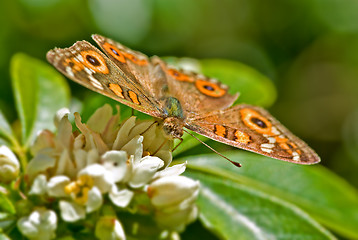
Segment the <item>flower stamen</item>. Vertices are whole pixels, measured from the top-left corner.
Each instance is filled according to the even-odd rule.
[[[85,205],[87,203],[88,197],[88,192],[93,188],[94,184],[93,178],[87,175],[80,175],[77,180],[72,182],[65,186],[64,191],[65,189],[65,193],[72,196],[75,202],[81,205]]]

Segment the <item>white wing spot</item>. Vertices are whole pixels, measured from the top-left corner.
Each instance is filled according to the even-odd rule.
[[[77,54],[76,58],[81,62],[83,62],[83,57],[79,54]]]
[[[265,152],[270,153],[274,150],[267,148],[260,147],[262,148],[260,149]]]
[[[89,75],[93,75],[91,74],[94,73],[94,71],[86,67],[84,68],[85,72]]]
[[[279,135],[282,133],[278,131],[276,127],[272,126],[271,129],[272,133],[274,133],[275,135]]]
[[[66,70],[66,72],[70,77],[74,77],[74,74],[71,67],[67,66],[65,70]]]
[[[276,138],[270,137],[267,138],[270,144],[271,142],[272,144],[276,142]]]
[[[300,155],[295,151],[292,153],[293,157],[294,162],[295,161],[299,161],[300,159]]]
[[[89,75],[90,83],[95,87],[102,90],[104,89],[101,83],[91,75]]]
[[[275,147],[275,144],[269,143],[263,143],[265,144],[261,144],[260,147],[263,148],[269,148],[270,149]]]

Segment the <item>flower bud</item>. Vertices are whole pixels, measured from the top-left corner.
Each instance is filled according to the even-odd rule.
[[[0,182],[5,183],[11,182],[12,180],[16,179],[19,173],[19,162],[16,156],[15,155],[7,146],[4,145],[0,147]]]
[[[191,179],[184,176],[167,176],[159,179],[150,184],[147,191],[153,205],[158,208],[168,208],[179,207],[184,204],[191,204],[195,200],[198,195],[199,191],[199,182]],[[182,208],[186,208],[183,205]]]
[[[47,240],[55,238],[55,231],[57,227],[57,217],[54,211],[50,210],[43,209],[39,209],[34,211],[27,217],[23,217],[18,220],[17,226],[21,233],[29,239],[34,240]]]
[[[99,219],[96,225],[95,234],[96,237],[101,240],[124,240],[126,239],[124,231],[122,226],[120,222],[114,217],[108,216],[104,216]]]

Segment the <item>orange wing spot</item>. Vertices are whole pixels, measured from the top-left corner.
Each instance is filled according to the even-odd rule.
[[[140,102],[139,102],[137,94],[132,91],[129,90],[128,93],[129,97],[133,103],[138,104],[136,105],[140,105]]]
[[[175,78],[175,79],[179,81],[190,82],[194,82],[194,79],[188,75],[181,73],[178,71],[174,69],[169,69],[168,72],[168,74]]]
[[[133,55],[129,53],[125,53],[125,52],[123,53],[125,57],[134,63],[141,66],[149,64],[147,63],[149,62],[145,59],[140,59]]]
[[[290,148],[286,143],[279,143],[279,145],[282,149],[287,150],[291,149]]]
[[[297,149],[296,151],[300,156],[302,154],[301,150]]]
[[[215,83],[204,80],[198,79],[195,83],[196,88],[202,93],[208,96],[213,97],[221,97],[225,95],[227,91],[226,90],[221,88],[216,84]]]
[[[272,131],[272,125],[270,121],[266,118],[253,109],[248,108],[244,108],[240,110],[240,112],[242,120],[246,126],[255,131],[261,134],[274,135],[275,135]]]
[[[214,125],[215,128],[214,133],[219,136],[222,137],[226,138],[227,136],[227,131],[226,127],[225,127],[221,125]]]
[[[105,59],[98,53],[97,52],[92,50],[87,50],[89,51],[82,51],[81,54],[84,60],[83,61],[84,65],[96,72],[98,72],[104,74],[108,74],[109,72]]]
[[[251,142],[252,142],[252,141],[249,135],[241,131],[237,130],[236,130],[234,134],[235,136],[235,141],[238,142],[242,143],[247,144]]]
[[[283,149],[290,154],[294,153],[293,152],[287,143],[280,143],[279,146]]]
[[[287,138],[275,137],[277,143],[284,143],[288,141],[288,139]]]
[[[288,142],[290,143],[286,143],[288,144],[290,148],[295,149],[297,148],[297,145],[295,143],[291,142]]]
[[[113,57],[120,62],[125,63],[126,61],[125,57],[119,49],[113,45],[107,42],[103,44],[103,48]]]
[[[72,58],[68,58],[70,59],[65,59],[64,65],[67,66],[71,67],[71,68],[74,73],[77,72],[82,71],[84,68],[83,64],[78,61],[79,60]]]
[[[124,98],[123,91],[123,89],[117,84],[110,83],[109,86],[109,87],[115,94],[116,95],[120,97],[120,98]]]

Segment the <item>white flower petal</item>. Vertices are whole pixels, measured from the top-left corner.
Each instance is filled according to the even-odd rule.
[[[102,193],[105,193],[109,191],[111,187],[114,182],[113,178],[111,174],[108,174],[108,172],[102,165],[98,164],[92,164],[83,169],[79,172],[78,176],[86,175],[90,176],[93,180],[94,181],[94,185],[97,186]]]
[[[62,108],[58,110],[55,115],[54,122],[56,127],[58,127],[63,117],[68,117],[69,113],[70,115],[70,110],[67,108]]]
[[[47,148],[40,150],[36,156],[28,163],[26,173],[30,176],[30,180],[38,174],[46,171],[46,170],[55,166],[56,160],[55,158],[51,156],[54,150],[51,148]]]
[[[91,115],[87,122],[87,126],[92,130],[98,133],[100,133],[104,131],[106,127],[108,122],[112,116],[113,111],[111,106],[109,104],[105,104],[105,105],[97,109],[94,114]]]
[[[28,217],[23,217],[19,219],[17,223],[17,226],[20,232],[28,238],[31,239],[33,239],[38,236],[39,232],[39,231],[35,225],[30,221],[29,222]]]
[[[125,189],[119,190],[117,186],[115,185],[113,185],[111,190],[109,193],[109,197],[113,203],[114,204],[119,207],[127,207],[134,195],[135,194],[131,191],[127,189]]]
[[[89,153],[82,149],[75,149],[74,148],[73,153],[75,164],[77,169],[83,169],[87,164],[88,154]]]
[[[192,222],[196,219],[198,215],[198,210],[197,208],[194,204],[193,206],[184,210],[171,213],[165,213],[158,211],[156,213],[155,218],[157,223],[164,228],[174,231],[182,232],[185,228],[186,225]]]
[[[67,149],[63,149],[63,151],[62,151],[58,161],[56,170],[55,175],[67,175],[72,178],[75,176],[76,176],[77,169],[69,155],[69,150]]]
[[[46,193],[47,189],[47,179],[45,175],[41,174],[34,179],[34,180],[31,186],[31,188],[29,192],[29,195],[42,195]]]
[[[172,161],[172,154],[171,150],[162,150],[164,149],[160,150],[154,155],[156,156],[163,160],[165,164],[164,163],[164,167],[166,167],[170,165]]]
[[[49,196],[58,197],[64,197],[68,195],[65,192],[65,186],[69,184],[70,183],[70,179],[66,176],[65,176],[62,175],[53,177],[48,181],[47,186],[47,191],[49,195]]]
[[[140,159],[142,158],[143,152],[143,146],[142,144],[143,140],[143,136],[136,136],[123,146],[121,150],[126,151],[128,155],[134,155],[134,163],[135,165],[139,163]]]
[[[89,213],[94,211],[100,208],[103,202],[103,200],[102,195],[100,191],[97,187],[93,187],[88,193],[88,199],[86,205],[86,212]]]
[[[143,186],[149,182],[157,171],[164,165],[164,162],[159,158],[157,157],[147,156],[143,158],[142,158],[140,162],[136,165],[132,174],[132,176],[129,182],[129,185],[134,188],[138,188]]]
[[[155,132],[156,128],[155,127],[151,127],[151,125],[153,125],[154,121],[152,120],[147,120],[138,123],[133,127],[128,136],[129,140],[130,139],[138,135],[142,135],[146,137],[148,137],[148,143],[153,141],[154,140],[156,136]]]
[[[115,150],[119,150],[127,143],[129,139],[128,136],[133,127],[135,126],[136,118],[135,116],[132,116],[123,123],[119,130],[117,134],[117,136],[112,147]]]
[[[60,120],[58,128],[58,132],[56,138],[56,148],[61,149],[70,149],[71,142],[72,144],[74,140],[74,138],[72,132],[72,125],[68,119],[68,116],[66,115]]]
[[[46,129],[39,132],[41,133],[38,134],[34,143],[31,147],[31,153],[34,157],[41,149],[48,148],[54,148],[55,146],[55,135],[50,131]]]
[[[187,162],[185,162],[181,164],[177,164],[160,171],[155,174],[154,178],[160,178],[170,176],[178,176],[184,172],[186,168]]]
[[[75,138],[74,143],[74,149],[83,149],[85,146],[85,136],[82,134],[80,134]]]
[[[62,201],[59,202],[59,206],[61,211],[61,216],[64,221],[69,222],[73,222],[77,221],[81,219],[84,219],[86,214],[85,209],[81,206],[75,203],[62,200]]]
[[[95,148],[91,149],[90,149],[87,154],[87,161],[86,165],[90,165],[93,164],[98,163],[100,158],[98,150]]]
[[[187,177],[183,176],[171,176],[167,177],[160,178],[149,185],[148,190],[148,194],[151,199],[151,203],[158,208],[172,208],[178,205],[187,199],[191,200],[194,198],[196,198],[199,192],[199,181],[195,181]]]
[[[114,151],[109,151],[102,155],[102,165],[106,170],[112,174],[115,183],[116,182],[122,181],[126,174],[127,170],[127,162],[128,156],[126,152],[124,151],[120,151],[112,150]]]

